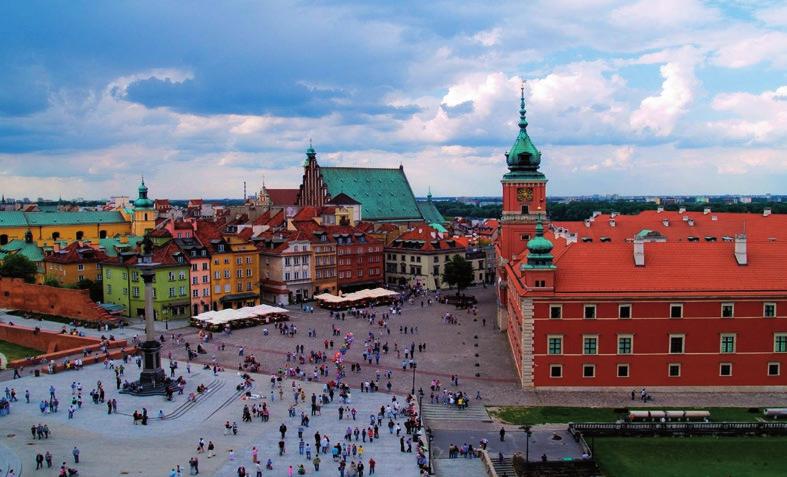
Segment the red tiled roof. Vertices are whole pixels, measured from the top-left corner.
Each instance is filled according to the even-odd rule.
[[[313,206],[304,206],[298,211],[292,219],[294,221],[304,221],[311,220],[317,216],[317,208]]]
[[[459,243],[455,237],[450,237],[446,234],[441,234],[431,227],[426,225],[420,225],[403,233],[395,239],[388,248],[403,249],[413,249],[413,247],[404,246],[403,242],[412,241],[419,242],[423,242],[418,249],[422,251],[429,251],[461,249],[465,247]]]
[[[299,189],[273,189],[265,188],[266,191],[270,199],[272,204],[277,206],[296,205],[299,193]]]
[[[564,227],[573,233],[577,233],[580,240],[586,236],[596,241],[603,237],[609,237],[614,242],[632,238],[645,229],[658,232],[670,241],[686,241],[690,235],[703,239],[708,235],[720,240],[725,236],[733,237],[737,234],[745,232],[750,241],[766,241],[770,238],[787,241],[787,214],[773,214],[766,217],[760,214],[718,213],[687,212],[681,215],[676,211],[644,211],[636,215],[617,215],[614,219],[615,226],[611,225],[612,216],[605,214],[595,217],[588,228],[583,221],[571,222],[552,222],[553,227]],[[669,222],[668,226],[664,226],[664,220]]]
[[[95,263],[101,262],[107,260],[108,256],[103,251],[95,249],[77,242],[73,242],[66,247],[60,250],[44,257],[45,262],[64,264]]]
[[[171,266],[175,265],[184,266],[189,266],[185,260],[185,255],[174,241],[168,241],[165,245],[158,247],[154,247],[152,252],[152,262],[162,266]],[[133,265],[137,263],[138,254],[141,252],[138,246],[134,255],[119,255],[115,257],[108,258],[104,263],[111,264]],[[184,263],[179,263],[177,259],[178,255],[184,256]]]
[[[634,264],[632,243],[612,242],[574,243],[566,246],[564,240],[557,239],[552,253],[555,257],[556,270],[555,291],[557,295],[588,294],[602,296],[606,294],[706,294],[714,292],[733,293],[787,292],[787,274],[784,269],[787,262],[787,248],[783,242],[747,242],[748,265],[738,265],[735,258],[733,242],[655,242],[645,243],[645,266],[639,267]]]

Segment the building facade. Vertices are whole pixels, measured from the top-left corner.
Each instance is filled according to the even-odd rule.
[[[74,286],[85,279],[94,282],[101,282],[103,277],[101,263],[108,259],[107,255],[102,251],[78,242],[73,242],[63,249],[51,253],[43,258],[45,280],[53,279],[63,286]]]
[[[337,286],[340,291],[347,292],[365,288],[372,288],[383,285],[384,279],[384,242],[370,236],[356,228],[338,226],[326,227],[326,231],[330,234],[336,245],[336,256]]]
[[[424,287],[429,290],[446,289],[450,286],[442,280],[445,264],[455,255],[465,257],[465,249],[458,245],[455,240],[429,226],[424,224],[405,232],[395,239],[385,248],[386,266],[386,283],[390,286]]]
[[[586,222],[550,224],[545,215],[546,180],[538,171],[540,155],[527,137],[522,101],[519,137],[507,157],[509,172],[503,176],[503,214],[498,242],[498,322],[507,335],[521,385],[529,389],[598,389],[679,388],[685,390],[735,390],[784,389],[787,379],[781,368],[787,363],[787,276],[784,272],[787,250],[778,237],[787,223],[781,218],[770,221],[752,217],[707,218],[707,223],[692,219],[661,220],[661,230],[650,229],[651,212],[639,216],[591,218]],[[759,224],[756,231],[740,227],[742,222]],[[703,239],[696,231],[705,226]]]

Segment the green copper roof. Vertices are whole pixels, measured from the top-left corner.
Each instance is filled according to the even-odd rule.
[[[522,267],[527,269],[542,268],[554,268],[551,252],[553,248],[553,244],[548,239],[544,237],[544,229],[540,219],[539,220],[536,227],[536,236],[527,243],[528,252],[527,259],[527,263]]]
[[[8,212],[2,211],[0,214],[0,226],[44,226],[64,224],[71,225],[101,223],[124,223],[123,215],[116,211],[95,211],[73,212]]]
[[[421,220],[422,216],[412,191],[402,168],[393,169],[373,168],[329,167],[321,167],[320,169],[324,182],[328,189],[329,194],[333,197],[341,193],[345,193],[362,204],[362,218],[366,220]]]
[[[427,201],[418,201],[417,204],[419,210],[424,220],[428,223],[436,223],[441,224],[446,221],[434,204],[429,198]]]
[[[526,114],[524,96],[524,85],[521,92],[519,132],[514,144],[506,155],[507,163],[510,172],[504,175],[504,179],[545,179],[545,176],[538,169],[541,159],[541,154],[531,141],[526,129],[528,125],[526,118]]]
[[[33,262],[42,262],[44,257],[42,249],[38,247],[35,243],[29,243],[24,240],[11,240],[10,242],[0,248],[0,259],[3,259],[7,256],[18,253],[26,257]]]
[[[150,208],[154,207],[154,201],[148,198],[148,189],[144,182],[144,178],[143,177],[138,189],[138,198],[133,201],[134,208],[143,209]]]
[[[121,251],[134,249],[138,243],[142,241],[145,237],[129,235],[130,236],[126,236],[127,243],[121,243],[119,237],[115,237],[102,239],[99,240],[100,247],[102,247],[107,256],[113,257],[117,256],[118,248]]]

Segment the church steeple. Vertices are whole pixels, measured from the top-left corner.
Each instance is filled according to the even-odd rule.
[[[509,179],[543,179],[546,177],[538,170],[541,159],[541,154],[532,142],[527,132],[528,123],[526,117],[526,112],[524,94],[524,80],[521,87],[519,118],[519,132],[515,142],[506,156],[509,172],[505,174],[504,178]]]
[[[315,161],[316,159],[316,152],[314,148],[313,147],[311,137],[309,140],[309,146],[307,150],[306,151],[306,155],[307,157],[304,163],[304,167],[308,165],[310,161]]]
[[[539,216],[535,231],[535,237],[527,242],[528,255],[527,256],[527,263],[522,265],[522,268],[527,269],[539,268],[544,269],[549,269],[554,268],[552,252],[553,246],[551,241],[544,237],[544,229],[541,218]]]

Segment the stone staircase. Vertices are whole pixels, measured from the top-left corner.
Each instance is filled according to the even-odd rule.
[[[574,460],[576,461],[530,462],[529,469],[522,477],[598,477],[602,475],[594,461],[586,461]],[[511,457],[505,457],[502,462],[497,458],[492,459],[493,464],[496,474],[500,477],[514,477],[517,475],[514,470]]]
[[[484,406],[480,405],[470,406],[464,409],[460,409],[439,404],[434,404],[424,403],[422,406],[422,416],[425,421],[467,421],[490,422],[492,421]]]
[[[508,477],[515,477],[516,475],[513,467],[512,460],[509,456],[508,458],[504,458],[502,463],[497,457],[492,460],[495,471],[499,477],[507,476]]]

